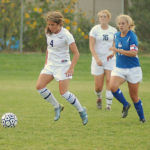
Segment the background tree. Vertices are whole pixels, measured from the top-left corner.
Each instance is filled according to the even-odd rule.
[[[74,36],[76,40],[77,45],[80,46],[80,50],[83,51],[89,51],[88,48],[88,34],[89,30],[91,27],[92,23],[90,18],[86,17],[85,13],[81,11],[83,10],[78,11],[76,8],[78,1],[76,0],[64,0],[66,1],[58,0],[33,0],[31,1],[27,0],[23,0],[24,8],[24,19],[23,40],[23,51],[42,51],[42,52],[46,50],[46,41],[45,34],[44,30],[46,25],[45,16],[46,15],[48,11],[61,11],[64,16],[64,27],[70,31]],[[6,50],[4,49],[10,50],[11,46],[12,46],[13,42],[19,41],[20,31],[20,24],[21,18],[20,14],[21,10],[21,5],[20,1],[16,0],[0,0],[0,50]]]
[[[150,15],[149,11],[150,5],[150,0],[130,0],[129,3],[130,1],[128,8],[129,13],[134,20],[135,22],[136,28],[136,32],[140,41],[140,50],[144,51],[145,52],[150,52],[150,48],[149,50],[150,44]],[[129,0],[125,0],[127,1]]]
[[[24,47],[23,45],[24,51],[40,51],[44,52],[46,49],[46,43],[45,34],[44,30],[46,25],[45,16],[46,15],[48,11],[60,11],[64,16],[64,27],[70,31],[74,36],[77,44],[80,48],[79,50],[85,51],[89,51],[88,48],[89,47],[88,42],[88,35],[89,29],[91,26],[90,18],[87,18],[83,12],[82,11],[77,11],[76,8],[77,0],[64,0],[66,1],[58,0],[44,0],[46,1],[40,0],[36,0],[33,2],[27,2],[25,3],[24,22]]]
[[[19,40],[20,26],[20,1],[14,0],[1,0],[0,3],[0,50],[2,49],[6,49],[6,45],[8,50],[9,48],[10,50],[10,46],[14,44],[15,44],[16,40]]]

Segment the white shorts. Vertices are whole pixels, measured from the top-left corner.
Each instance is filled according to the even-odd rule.
[[[111,74],[111,76],[118,76],[124,79],[129,82],[134,84],[142,81],[142,72],[141,67],[136,67],[128,69],[124,69],[115,67],[112,71]]]
[[[63,66],[59,66],[45,65],[45,66],[42,70],[40,74],[45,74],[52,75],[55,79],[57,81],[69,79],[72,79],[72,76],[67,77],[65,73],[66,73],[70,66],[70,64],[68,65]]]
[[[102,60],[101,58],[101,60],[103,64],[102,66],[98,66],[95,60],[96,59],[92,59],[91,68],[91,74],[94,75],[100,75],[104,73],[104,70],[111,70],[109,71],[113,70],[113,68],[115,65],[115,59],[110,59],[109,61],[105,60]]]

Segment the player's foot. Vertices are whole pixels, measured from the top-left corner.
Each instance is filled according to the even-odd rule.
[[[140,120],[141,123],[145,123],[146,122],[145,118],[141,119]]]
[[[97,107],[98,109],[102,109],[102,99],[98,98],[100,99],[97,99]]]
[[[63,111],[64,108],[65,107],[61,104],[60,103],[58,108],[55,108],[55,114],[54,121],[55,121],[59,120],[60,116],[60,112]]]
[[[107,105],[105,109],[109,111],[111,110],[111,105]]]
[[[80,116],[82,120],[83,125],[86,125],[88,122],[88,116],[86,111],[86,107],[85,109],[84,107],[82,112],[79,112]]]
[[[123,107],[122,114],[122,118],[126,118],[128,114],[128,111],[131,105],[132,104],[127,103],[129,104],[125,107]]]

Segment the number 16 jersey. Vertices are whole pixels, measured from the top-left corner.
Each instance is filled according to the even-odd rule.
[[[109,25],[108,27],[109,28],[105,30],[103,29],[102,29],[100,24],[96,25],[95,25],[91,30],[89,34],[91,36],[95,39],[95,50],[97,54],[100,58],[102,57],[106,57],[112,53],[109,49],[111,47],[112,47],[113,42],[114,38],[114,34],[117,32],[116,28],[113,27]]]

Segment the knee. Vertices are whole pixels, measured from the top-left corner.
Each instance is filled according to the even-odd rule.
[[[95,83],[95,91],[97,92],[101,92],[103,88],[103,84]]]
[[[97,92],[101,92],[103,88],[99,86],[95,86],[95,91]]]

